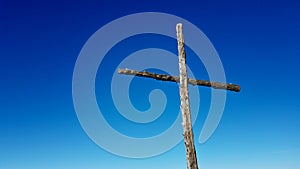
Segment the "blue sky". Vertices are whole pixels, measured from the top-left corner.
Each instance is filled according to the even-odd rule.
[[[247,1],[177,1],[115,1],[74,2],[36,1],[0,1],[0,8],[0,53],[0,78],[0,168],[11,169],[19,169],[59,168],[63,169],[130,168],[186,168],[184,146],[182,142],[171,150],[156,157],[144,159],[132,159],[116,156],[100,148],[86,135],[77,118],[72,99],[72,77],[75,63],[81,49],[90,36],[100,28],[114,19],[133,13],[154,11],[169,13],[184,18],[197,26],[207,35],[221,58],[226,75],[227,81],[241,85],[242,89],[240,93],[228,92],[226,105],[223,117],[214,135],[204,144],[195,143],[201,169],[211,168],[234,169],[242,168],[249,169],[276,169],[283,168],[300,169],[300,120],[299,78],[300,48],[300,2],[291,0],[281,1],[267,1],[261,2],[257,0]],[[120,132],[139,137],[150,136],[163,130],[174,118],[173,112],[178,112],[179,101],[177,85],[170,83],[160,83],[146,79],[135,78],[132,88],[144,84],[146,89],[130,90],[133,103],[138,109],[146,109],[149,105],[146,99],[150,90],[156,87],[166,91],[172,102],[167,108],[162,119],[156,123],[136,127],[118,116],[113,106],[109,102],[110,97],[105,85],[109,84],[111,77],[98,72],[96,82],[96,90],[97,98],[103,98],[109,103],[101,106],[115,114],[105,116],[112,126]],[[150,36],[136,36],[123,41],[115,47],[117,53],[128,53],[145,47],[160,47],[176,52],[176,46],[168,46],[175,42],[164,37]],[[207,114],[210,102],[210,89],[200,87],[201,103],[198,117],[194,126],[195,137],[198,137]],[[201,62],[196,63],[191,54],[189,63],[196,77],[208,77]],[[108,57],[103,62],[103,72],[112,73],[112,65],[117,66],[118,60]],[[160,43],[156,43],[156,39],[161,39]],[[113,50],[108,56],[114,54]]]

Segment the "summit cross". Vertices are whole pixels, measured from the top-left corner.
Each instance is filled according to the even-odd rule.
[[[196,152],[194,144],[194,137],[192,127],[190,110],[190,106],[188,88],[188,84],[203,86],[211,87],[217,89],[223,89],[238,92],[240,91],[240,85],[222,83],[218,82],[212,82],[205,80],[200,80],[192,79],[187,77],[186,58],[186,54],[184,48],[184,40],[182,28],[182,24],[178,23],[176,26],[176,30],[178,46],[179,68],[180,76],[171,76],[162,74],[158,74],[145,71],[139,71],[127,69],[118,69],[118,74],[133,75],[143,77],[152,78],[158,80],[175,82],[179,83],[180,97],[180,103],[181,101],[180,107],[182,114],[182,118],[183,134],[185,146],[186,153],[187,169],[198,169],[198,166]]]

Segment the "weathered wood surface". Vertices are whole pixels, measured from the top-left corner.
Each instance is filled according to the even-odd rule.
[[[190,169],[198,169],[197,159],[196,154],[196,152],[194,144],[194,137],[192,129],[192,123],[191,121],[190,106],[188,88],[188,81],[186,63],[186,54],[184,48],[184,39],[182,29],[182,24],[180,23],[176,25],[177,38],[178,44],[179,66],[179,70],[180,74],[179,79],[180,99],[181,103],[180,107],[182,114],[182,119],[183,133],[186,150],[186,154],[187,168]]]
[[[168,76],[170,75],[152,73],[147,71],[141,71],[133,70],[125,68],[126,69],[120,69],[119,67],[118,72],[120,74],[132,75],[141,77],[152,78],[157,80],[166,81],[175,82],[179,83],[179,76]],[[240,92],[240,86],[235,84],[229,84],[217,82],[211,82],[207,80],[200,80],[189,78],[188,79],[188,83],[192,85],[197,85],[202,86],[211,87],[215,89],[223,89],[238,92]]]

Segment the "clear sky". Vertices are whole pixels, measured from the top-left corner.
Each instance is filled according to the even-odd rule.
[[[139,1],[135,0],[129,1],[114,0],[110,1],[75,2],[69,1],[16,1],[1,0],[0,5],[0,80],[0,169],[80,169],[84,168],[91,169],[107,168],[111,169],[128,168],[162,169],[169,168],[179,169],[186,168],[184,144],[181,142],[171,150],[158,156],[144,159],[133,159],[116,156],[104,150],[94,143],[83,130],[77,118],[72,99],[72,77],[76,60],[83,46],[90,36],[103,26],[113,20],[126,15],[139,12],[160,12],[169,13],[183,18],[191,22],[203,31],[213,44],[219,55],[225,70],[227,81],[241,85],[242,89],[240,93],[228,92],[223,117],[214,135],[204,144],[195,143],[201,169],[300,169],[300,89],[300,67],[300,2],[295,0],[269,1],[252,0],[242,1],[233,0],[223,1],[165,1],[151,0]],[[121,53],[128,54],[146,47],[162,48],[176,53],[176,47],[168,44],[177,44],[174,39],[153,35],[129,37],[118,44],[107,55],[98,71],[95,90],[99,106],[102,110],[107,121],[117,130],[124,134],[136,137],[148,137],[158,134],[168,127],[178,114],[179,108],[178,87],[172,83],[163,83],[147,79],[135,78],[130,89],[130,96],[137,109],[144,110],[149,107],[148,97],[150,90],[157,88],[164,90],[170,101],[162,117],[149,125],[126,122],[119,114],[111,102],[109,85],[113,71],[124,56],[114,56]],[[195,137],[198,138],[209,108],[211,88],[199,87],[201,95],[199,114],[194,126]],[[189,53],[187,61],[197,78],[207,78],[203,65]]]

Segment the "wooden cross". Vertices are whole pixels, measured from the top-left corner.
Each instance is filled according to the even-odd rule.
[[[142,72],[134,70],[127,69],[118,69],[118,73],[120,74],[133,75],[137,76],[142,77],[152,78],[157,80],[166,81],[179,82],[180,95],[180,99],[181,103],[180,107],[182,114],[182,121],[184,141],[186,150],[186,154],[187,166],[188,169],[198,169],[197,159],[196,154],[194,143],[194,139],[191,120],[190,109],[189,97],[188,88],[188,84],[203,86],[211,87],[217,89],[223,89],[238,92],[240,91],[240,85],[222,83],[218,82],[213,82],[202,80],[191,79],[187,77],[186,60],[186,54],[184,48],[184,39],[182,29],[182,24],[180,23],[176,25],[177,38],[178,44],[179,65],[180,77],[175,76],[171,76],[162,74],[157,74],[145,71]]]

